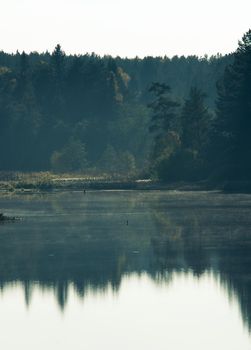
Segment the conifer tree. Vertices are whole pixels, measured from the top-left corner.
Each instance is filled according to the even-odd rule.
[[[204,103],[204,100],[206,96],[202,91],[195,87],[192,87],[190,91],[188,99],[186,99],[181,113],[182,135],[182,143],[183,147],[199,152],[207,142],[209,125],[212,118],[207,108]]]
[[[179,107],[179,103],[172,98],[170,94],[171,89],[168,85],[164,83],[160,83],[156,82],[151,85],[149,92],[154,94],[155,98],[148,106],[152,111],[152,116],[151,120],[150,131],[158,134],[162,134],[172,130],[177,129],[177,107]]]
[[[251,166],[250,162],[251,156],[251,71],[251,29],[243,37],[239,44],[238,48],[234,55],[234,62],[226,68],[223,78],[218,85],[217,118],[216,129],[219,137],[218,141],[219,147],[218,151],[220,156],[219,162],[222,162],[226,170],[226,175],[234,179],[251,179]]]

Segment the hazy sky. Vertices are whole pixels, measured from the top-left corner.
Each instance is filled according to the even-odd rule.
[[[0,0],[1,9],[0,16],[0,30],[1,34],[0,49],[10,52],[21,51],[52,51],[57,43],[61,44],[66,53],[76,53],[95,52],[102,55],[107,54],[133,57],[137,55],[141,57],[145,55],[168,55],[166,56],[196,54],[200,56],[206,54],[227,53],[235,50],[239,39],[251,26],[251,0],[70,0]]]

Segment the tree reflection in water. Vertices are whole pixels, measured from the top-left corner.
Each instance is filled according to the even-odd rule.
[[[8,214],[23,216],[24,220],[14,224],[0,225],[0,287],[3,291],[7,285],[18,282],[22,283],[26,302],[29,306],[33,289],[38,286],[43,289],[52,289],[62,310],[67,302],[69,287],[73,286],[78,295],[84,298],[87,292],[106,292],[110,287],[115,292],[119,290],[122,278],[133,273],[138,275],[146,274],[156,281],[170,282],[173,273],[188,272],[198,277],[207,272],[213,273],[230,296],[235,295],[239,302],[244,322],[251,328],[251,195],[230,195],[214,193],[142,192],[92,192],[83,197],[82,193],[66,193],[35,196],[14,196],[10,198],[1,198],[0,205]]]

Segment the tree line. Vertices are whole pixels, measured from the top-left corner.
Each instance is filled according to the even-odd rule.
[[[249,131],[250,124],[251,58],[250,30],[244,36],[235,53],[223,56],[219,55],[211,57],[166,57],[124,58],[107,56],[101,57],[95,54],[75,55],[66,55],[59,44],[52,53],[24,53],[8,54],[0,51],[0,171],[37,171],[52,170],[56,172],[71,172],[90,171],[98,173],[150,176],[166,181],[207,179],[209,175],[216,178],[247,179],[251,174],[248,159],[250,150]]]
[[[250,181],[251,175],[250,157],[251,151],[251,29],[243,37],[232,57],[232,62],[226,66],[221,78],[216,81],[217,93],[215,104],[215,109],[211,110],[207,107],[205,102],[206,94],[196,86],[191,87],[187,98],[181,103],[171,92],[170,86],[163,83],[153,83],[150,89],[154,96],[153,101],[148,105],[152,112],[150,130],[154,135],[154,145],[151,157],[151,165],[158,178],[168,181],[186,180],[184,181],[206,180],[210,179],[215,182],[224,181]]]

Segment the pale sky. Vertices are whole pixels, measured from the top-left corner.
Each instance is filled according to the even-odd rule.
[[[70,0],[0,0],[1,9],[0,16],[0,49],[7,52],[24,51],[52,51],[56,44],[60,43],[66,53],[81,54],[94,52],[101,55],[107,54],[131,57],[148,55],[157,56],[189,55],[194,54],[201,56],[205,54],[228,53],[234,51],[243,34],[251,27],[251,0]]]

